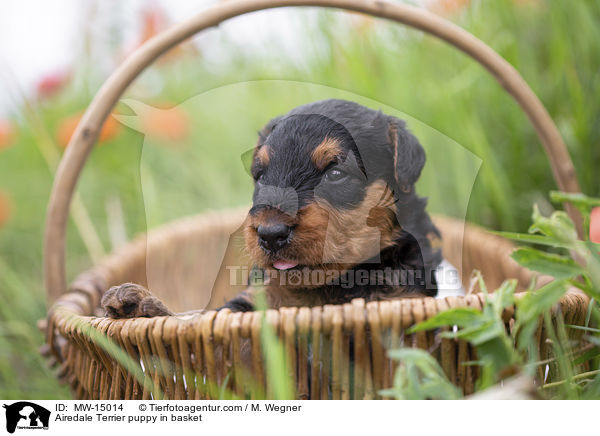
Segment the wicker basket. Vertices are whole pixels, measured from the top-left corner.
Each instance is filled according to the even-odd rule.
[[[456,26],[428,12],[404,4],[359,0],[326,0],[304,1],[247,0],[221,3],[149,41],[125,61],[100,90],[86,112],[71,141],[56,176],[49,207],[45,249],[45,282],[49,303],[53,303],[45,325],[47,344],[45,352],[59,368],[58,376],[69,383],[77,399],[151,399],[151,380],[166,399],[194,399],[215,397],[214,387],[224,383],[239,396],[246,396],[249,384],[269,389],[260,347],[261,313],[210,312],[188,319],[165,317],[118,320],[97,317],[101,295],[108,287],[129,281],[152,286],[153,292],[174,309],[189,309],[206,305],[197,289],[210,289],[215,277],[207,272],[217,270],[226,250],[230,234],[240,226],[246,211],[209,213],[168,224],[135,241],[79,277],[67,288],[65,276],[65,235],[70,202],[79,175],[102,124],[121,95],[145,67],[170,48],[203,29],[248,12],[280,6],[302,5],[327,6],[357,11],[401,22],[440,37],[474,58],[487,68],[516,100],[532,122],[546,150],[560,190],[579,192],[572,163],[561,138],[547,112],[517,72],[485,44]],[[294,381],[299,398],[325,399],[378,398],[378,391],[391,385],[395,364],[386,356],[386,349],[402,346],[426,348],[438,359],[449,378],[466,393],[473,392],[478,369],[462,363],[477,359],[472,348],[464,342],[447,339],[437,342],[432,332],[405,334],[405,329],[448,308],[461,306],[482,307],[482,295],[475,294],[464,297],[451,297],[441,300],[425,298],[365,303],[358,299],[349,304],[307,308],[285,308],[267,311],[267,320],[282,339],[290,364],[290,378]],[[532,273],[520,267],[509,256],[513,244],[483,230],[450,218],[434,217],[442,233],[444,256],[457,267],[464,283],[468,283],[473,268],[481,271],[491,290],[507,278],[516,278],[522,291],[529,283]],[[107,334],[131,356],[143,383],[90,339],[90,328]],[[583,324],[588,299],[574,290],[566,294],[555,312],[572,324]],[[218,301],[238,292],[223,282],[217,282]],[[540,328],[537,336],[542,357],[548,354],[543,332]],[[581,219],[572,207],[567,209],[581,230]],[[512,312],[508,309],[505,321],[510,329]]]

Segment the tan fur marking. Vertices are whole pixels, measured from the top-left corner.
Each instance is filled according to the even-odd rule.
[[[340,155],[342,151],[339,144],[339,141],[333,138],[326,137],[313,151],[311,155],[311,159],[314,164],[318,169],[322,170],[326,168],[336,157]]]
[[[438,250],[442,248],[442,242],[441,238],[437,236],[434,232],[427,233],[427,237],[429,241],[431,246],[433,250]]]
[[[256,150],[256,157],[260,163],[264,166],[268,166],[270,158],[269,157],[269,153],[268,155],[269,148],[267,145],[263,145]]]
[[[362,202],[355,208],[342,213],[323,201],[318,201],[328,210],[330,214],[324,250],[323,259],[325,263],[338,262],[356,264],[376,255],[382,250],[393,244],[394,237],[399,230],[395,223],[395,215],[391,207],[389,207],[387,197],[390,191],[385,183],[378,181],[369,186]]]

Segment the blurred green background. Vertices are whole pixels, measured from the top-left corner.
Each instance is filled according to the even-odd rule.
[[[69,279],[135,235],[174,218],[205,210],[249,204],[252,188],[239,157],[253,146],[258,129],[269,119],[301,103],[331,97],[351,99],[405,118],[427,149],[429,162],[418,191],[430,197],[431,211],[460,217],[492,229],[526,231],[533,202],[548,212],[547,192],[555,187],[547,161],[535,132],[515,103],[482,67],[446,44],[415,31],[359,15],[328,11],[297,12],[300,29],[305,28],[302,58],[267,40],[263,51],[249,52],[243,43],[223,36],[211,47],[228,55],[219,63],[205,62],[205,53],[191,41],[147,70],[125,96],[131,104],[120,103],[115,112],[129,117],[109,121],[84,171],[68,232],[68,269]],[[106,76],[94,68],[85,51],[66,76],[45,78],[34,98],[15,86],[15,108],[0,120],[0,398],[69,398],[70,392],[59,384],[36,350],[44,342],[34,323],[47,313],[42,282],[42,241],[45,213],[55,168],[77,120]],[[593,0],[496,0],[474,1],[441,0],[427,3],[434,12],[444,15],[486,42],[520,71],[556,122],[568,146],[583,192],[599,196],[600,126],[600,2]],[[151,14],[140,17],[143,23],[141,41],[159,30]],[[109,48],[116,58],[123,49],[113,40]]]

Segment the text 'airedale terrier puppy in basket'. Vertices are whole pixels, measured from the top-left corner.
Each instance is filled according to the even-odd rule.
[[[255,184],[253,203],[244,227],[245,246],[262,278],[270,307],[307,306],[344,303],[358,297],[372,300],[411,297],[436,296],[442,256],[439,247],[440,235],[426,211],[426,200],[415,193],[415,186],[425,162],[425,153],[419,142],[406,128],[402,120],[348,101],[326,100],[300,106],[269,122],[260,133],[254,153],[251,171]],[[116,318],[143,316],[149,317],[172,314],[163,303],[141,286],[130,283],[108,289],[101,300],[108,316]],[[252,286],[222,306],[234,311],[253,311]]]

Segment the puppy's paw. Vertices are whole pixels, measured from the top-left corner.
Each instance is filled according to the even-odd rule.
[[[106,291],[103,296],[101,301],[101,305],[106,312],[106,317],[117,318],[150,317],[169,315],[173,315],[160,300],[155,297],[146,289],[139,285],[131,283],[126,283],[119,286],[115,286]]]

